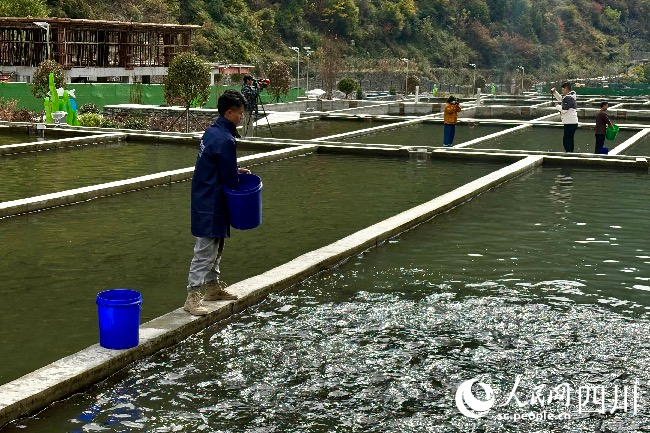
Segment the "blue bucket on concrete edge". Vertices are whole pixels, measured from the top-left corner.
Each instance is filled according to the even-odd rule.
[[[136,291],[128,289],[111,289],[97,294],[96,302],[98,307],[100,346],[110,349],[126,349],[138,346],[139,338],[140,312],[142,301],[142,297],[140,293]]]
[[[262,220],[262,180],[257,175],[243,173],[239,175],[239,187],[237,190],[225,189],[228,211],[230,219],[230,224],[234,229],[245,230],[252,229],[259,226]]]

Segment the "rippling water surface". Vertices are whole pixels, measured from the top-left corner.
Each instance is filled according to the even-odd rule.
[[[621,432],[650,430],[650,374],[648,370],[650,320],[650,235],[646,223],[650,205],[649,174],[544,168],[509,182],[378,247],[270,299],[171,348],[138,363],[91,390],[60,403],[6,431],[56,432],[61,431],[169,432],[176,431],[255,432],[515,432],[526,431]],[[475,377],[492,387],[498,404],[477,421],[460,414],[454,399],[459,383]],[[579,412],[577,391],[583,386],[602,387],[606,409],[597,414],[586,402]],[[550,388],[563,385],[576,393],[567,407],[560,398],[544,406],[530,405],[531,395],[546,396]],[[565,420],[513,420],[515,414],[568,414]],[[524,407],[506,401],[511,391]],[[486,397],[475,385],[474,392],[480,400]],[[623,389],[630,399],[622,404]],[[618,410],[612,410],[616,394]]]
[[[0,383],[6,382],[97,342],[98,335],[95,296],[100,291],[116,287],[134,288],[143,294],[142,322],[147,321],[182,306],[186,295],[187,274],[194,241],[190,233],[190,182],[181,182],[0,220],[0,280],[2,292],[0,307],[0,339],[3,351],[0,366]],[[497,164],[389,158],[372,158],[313,154],[251,167],[263,180],[263,223],[257,230],[235,231],[227,242],[222,264],[222,277],[231,283],[256,275],[451,190],[501,167]]]

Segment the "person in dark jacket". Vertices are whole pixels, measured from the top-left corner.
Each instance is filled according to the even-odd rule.
[[[604,146],[606,134],[606,130],[607,126],[613,129],[613,125],[609,118],[607,114],[608,102],[602,101],[600,104],[600,111],[596,114],[595,137],[595,154],[601,154]]]
[[[220,115],[213,124],[207,128],[200,142],[191,188],[191,232],[196,238],[193,257],[188,277],[187,296],[184,309],[193,315],[204,315],[208,313],[202,301],[233,300],[238,298],[225,290],[225,284],[220,279],[219,266],[224,246],[224,240],[231,235],[224,188],[238,189],[238,173],[250,173],[248,169],[237,168],[236,147],[237,126],[241,123],[244,113],[245,100],[241,93],[235,90],[227,90],[218,100],[218,111]],[[206,290],[205,297],[201,296],[201,289],[204,285]]]
[[[254,135],[253,124],[258,112],[258,107],[257,103],[259,94],[261,89],[259,83],[255,84],[252,76],[247,74],[243,78],[243,86],[242,84],[241,92],[246,101],[244,115],[244,119],[242,129],[242,137],[251,137]]]

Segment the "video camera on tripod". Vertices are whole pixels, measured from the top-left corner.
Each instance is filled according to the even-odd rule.
[[[263,89],[267,87],[270,83],[270,81],[269,79],[265,79],[253,78],[252,84],[255,88],[256,87]]]

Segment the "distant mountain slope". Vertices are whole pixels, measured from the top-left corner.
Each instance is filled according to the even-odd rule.
[[[478,69],[514,71],[519,65],[541,77],[548,75],[576,76],[586,74],[594,76],[615,73],[625,68],[632,59],[647,57],[650,50],[650,0],[333,0],[125,0],[118,2],[99,0],[3,0],[0,15],[20,14],[37,16],[43,6],[51,16],[134,21],[190,23],[204,25],[194,41],[197,51],[207,59],[213,61],[262,63],[266,60],[296,55],[288,46],[319,48],[324,37],[335,37],[342,43],[343,53],[349,58],[375,65],[379,59],[409,58],[424,73],[429,67],[466,68],[469,63],[476,64]]]

